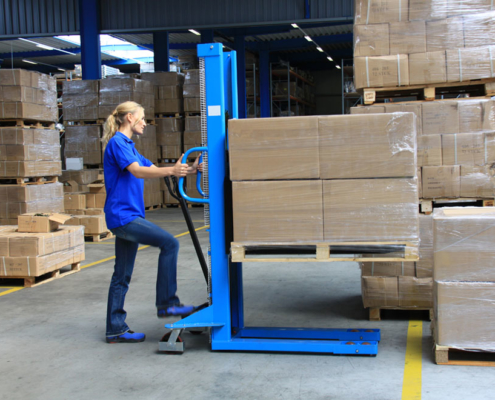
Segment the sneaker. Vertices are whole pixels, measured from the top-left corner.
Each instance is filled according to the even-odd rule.
[[[144,333],[136,333],[130,330],[125,333],[117,336],[106,337],[106,342],[109,343],[136,343],[145,341],[146,337]]]
[[[189,315],[193,313],[195,311],[196,307],[190,305],[176,304],[178,305],[171,306],[165,309],[161,309],[157,310],[157,314],[158,318],[165,318],[171,316],[180,316],[184,317]]]

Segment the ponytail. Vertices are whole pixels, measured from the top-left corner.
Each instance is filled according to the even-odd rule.
[[[135,102],[128,101],[118,105],[111,115],[109,115],[103,127],[103,136],[102,141],[104,149],[108,143],[118,130],[125,120],[125,116],[129,113],[134,114],[139,110],[143,110],[142,106]]]

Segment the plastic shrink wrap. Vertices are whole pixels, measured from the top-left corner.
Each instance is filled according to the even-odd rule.
[[[84,228],[80,226],[61,226],[59,230],[51,233],[20,233],[16,232],[18,226],[0,226],[0,259],[2,267],[0,270],[0,276],[35,277],[71,264],[79,262],[85,259],[84,244]]]
[[[99,80],[81,80],[79,81],[64,81],[63,88],[63,117],[64,121],[95,120],[99,118],[98,114],[99,98]]]
[[[495,4],[490,0],[355,0],[354,35],[355,88],[404,86],[451,82],[463,82],[495,77],[494,69],[495,57]]]
[[[127,101],[133,101],[141,105],[144,109],[146,119],[154,118],[155,112],[155,100],[154,87],[152,83],[148,81],[125,77],[120,79],[103,79],[100,81],[99,104],[99,118],[107,118],[115,109],[120,103]]]
[[[65,130],[65,144],[64,153],[66,158],[83,158],[83,163],[87,165],[102,164],[102,150],[101,141],[102,129],[101,125],[90,125],[82,126],[68,125]]]
[[[495,351],[495,336],[493,325],[495,318],[495,253],[493,245],[495,238],[495,209],[467,207],[469,208],[447,208],[434,210],[434,328],[435,341],[437,345],[472,350],[482,350]]]

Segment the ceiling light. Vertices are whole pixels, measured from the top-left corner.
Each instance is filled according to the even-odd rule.
[[[323,52],[323,49],[322,48],[318,46],[317,49],[319,52]]]
[[[60,71],[65,72],[65,70],[60,68],[56,68]]]
[[[338,65],[336,65],[337,70],[338,69],[340,69],[342,68]]]
[[[27,63],[34,64],[38,64],[35,62],[23,59],[22,61]]]
[[[312,41],[311,37],[306,35],[306,36],[303,37],[307,40],[307,41],[312,42]]]
[[[189,32],[194,33],[192,34],[199,35],[200,37],[201,33],[193,29],[189,29]]]
[[[328,56],[327,58],[329,61],[333,61],[332,57]]]
[[[46,45],[41,44],[37,44],[36,46],[47,50],[54,50],[54,48]]]
[[[295,23],[292,23],[291,25],[292,27],[297,29],[298,28],[300,27]]]

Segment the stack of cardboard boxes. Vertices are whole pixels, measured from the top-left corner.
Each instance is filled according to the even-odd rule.
[[[452,208],[448,209],[437,209],[434,213],[434,337],[437,345],[470,350],[495,351],[495,332],[494,328],[495,314],[495,270],[493,266],[495,262],[495,252],[492,247],[495,237],[495,213],[493,208]]]
[[[0,103],[1,113],[0,118],[4,120],[6,127],[0,129],[0,179],[17,178],[51,177],[61,175],[61,163],[59,131],[55,129],[34,128],[39,122],[43,125],[54,124],[58,119],[58,112],[56,94],[56,82],[54,78],[39,73],[17,69],[1,69],[0,74]],[[0,211],[0,224],[17,224],[17,215],[27,212],[63,212],[63,191],[61,183],[52,183],[40,185],[3,184],[5,180],[0,187],[0,202],[4,205]]]
[[[141,74],[141,79],[147,81],[151,82],[154,87],[154,96],[155,100],[154,113],[159,114],[172,114],[176,113],[180,114],[184,112],[183,103],[183,94],[184,74],[173,72],[156,72],[154,73],[145,73]],[[149,110],[145,111],[149,114]]]
[[[351,114],[386,113],[401,111],[410,111],[416,113],[418,129],[417,147],[419,175],[422,179],[420,198],[428,199],[445,198],[493,198],[495,194],[492,179],[494,173],[492,167],[495,161],[495,101],[482,99],[464,99],[427,102],[401,103],[391,103],[379,104],[369,107],[356,107],[351,109]]]
[[[182,153],[183,149],[184,121],[183,117],[170,117],[168,118],[160,118],[156,119],[157,124],[156,127],[157,129],[156,140],[158,147],[159,160],[175,160],[179,159]]]
[[[185,74],[184,89],[184,111],[187,113],[201,113],[200,100],[200,69],[194,70],[187,70]]]
[[[234,238],[236,242],[291,243],[304,242],[378,242],[383,241],[406,242],[418,244],[418,221],[416,163],[416,129],[412,112],[376,115],[278,118],[258,120],[229,120],[230,174],[233,184]]]
[[[495,59],[495,7],[490,0],[475,0],[469,1],[451,0],[355,0],[354,38],[355,88],[419,85],[449,82],[462,82],[479,79],[495,77],[493,66]]]

